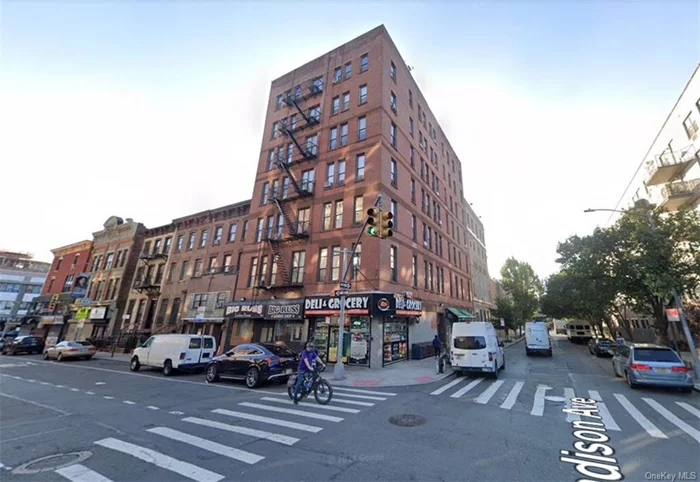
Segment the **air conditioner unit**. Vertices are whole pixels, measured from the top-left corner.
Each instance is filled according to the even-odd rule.
[[[423,243],[424,247],[425,247],[427,248],[429,244],[428,245],[428,241],[424,241]]]

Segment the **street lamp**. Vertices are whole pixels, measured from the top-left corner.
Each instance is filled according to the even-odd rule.
[[[688,325],[686,316],[676,289],[675,286],[672,290],[672,295],[674,299],[674,302],[678,310],[681,323],[691,354],[696,382],[700,382],[700,363],[698,359],[696,348]],[[591,208],[584,210],[584,213],[589,213],[601,211],[614,212],[633,215],[634,216],[642,217],[644,215],[631,211],[627,211],[612,209],[592,209]],[[657,229],[651,210],[646,210],[646,216],[652,230],[653,232]]]

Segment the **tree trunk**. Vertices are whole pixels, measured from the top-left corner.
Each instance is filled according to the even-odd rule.
[[[634,342],[634,335],[629,322],[624,315],[624,314],[616,304],[614,309],[618,316],[618,320],[630,337],[630,341]]]
[[[665,300],[655,297],[652,303],[652,313],[654,317],[657,330],[656,329],[660,344],[666,346],[668,345],[668,322],[666,318],[664,308],[666,305]]]

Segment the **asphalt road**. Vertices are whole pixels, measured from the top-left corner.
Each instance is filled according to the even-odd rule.
[[[618,468],[627,480],[661,480],[659,474],[697,473],[700,478],[700,395],[652,389],[633,390],[612,374],[609,359],[591,357],[586,348],[557,338],[553,357],[526,357],[522,343],[507,349],[507,365],[498,380],[454,376],[433,384],[401,388],[352,389],[336,387],[334,401],[325,409],[311,400],[296,407],[288,403],[285,386],[273,384],[249,391],[241,382],[204,383],[202,374],[166,378],[156,371],[129,372],[125,363],[109,361],[46,362],[35,356],[0,357],[0,480],[34,481],[131,482],[248,480],[429,481],[485,480],[494,481],[572,481],[589,478],[576,472],[572,463],[559,461],[562,449],[575,453],[572,422],[562,410],[573,396],[603,400],[595,405],[603,416],[605,444],[615,450],[606,464]],[[390,417],[416,415],[423,418],[417,426],[407,427],[391,424]],[[30,464],[39,458],[67,454]]]

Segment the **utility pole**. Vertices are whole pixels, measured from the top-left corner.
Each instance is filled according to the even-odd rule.
[[[345,289],[345,280],[348,268],[347,263],[347,258],[348,254],[353,254],[354,250],[343,248],[345,249],[333,251],[335,253],[343,253],[342,271],[339,294],[340,307],[339,320],[339,333],[338,337],[336,363],[334,369],[334,379],[341,380],[345,379],[345,373],[343,359],[344,331],[345,321],[345,309],[346,295],[349,289]]]

